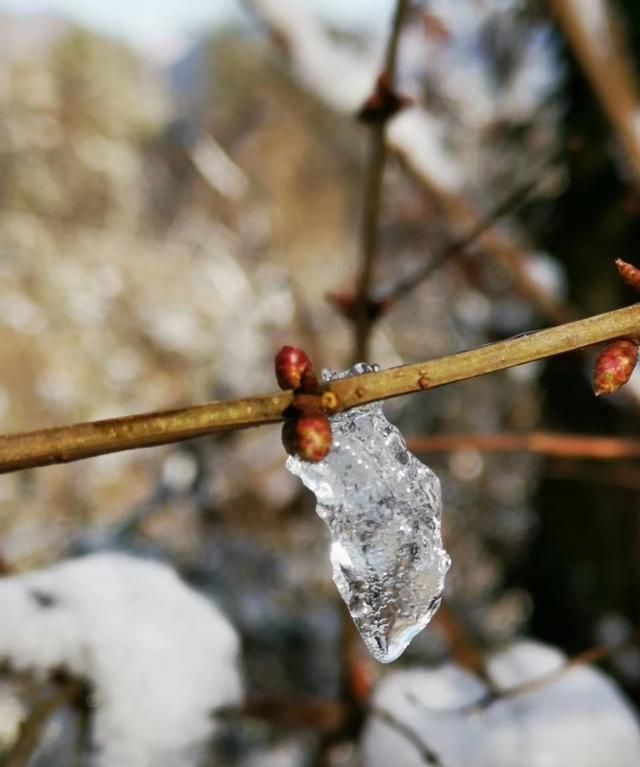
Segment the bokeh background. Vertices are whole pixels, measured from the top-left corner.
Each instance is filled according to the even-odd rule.
[[[360,257],[360,226],[369,129],[348,112],[372,90],[394,3],[293,2],[59,3],[0,2],[0,425],[3,433],[273,391],[272,355],[286,342],[304,347],[320,367],[347,368],[353,354],[353,326],[340,310],[341,298],[353,288]],[[386,167],[374,285],[378,296],[431,263],[525,184],[536,181],[484,235],[429,274],[391,306],[374,328],[369,361],[388,366],[428,359],[633,302],[613,265],[614,258],[636,261],[640,219],[640,174],[629,146],[640,141],[640,7],[634,0],[553,2],[530,0],[413,2],[401,38],[397,83],[424,112],[424,125],[407,140],[418,160],[393,152]],[[345,611],[331,583],[325,526],[314,513],[314,501],[286,471],[278,427],[270,427],[0,477],[0,558],[9,577],[79,555],[111,548],[170,562],[192,586],[220,605],[242,638],[242,665],[248,698],[353,700],[352,669],[344,658]],[[453,561],[446,589],[447,616],[417,638],[398,665],[430,666],[444,662],[460,644],[488,652],[526,635],[574,654],[590,647],[625,640],[640,623],[640,467],[637,460],[598,461],[517,451],[486,453],[461,441],[452,449],[420,453],[443,481],[445,542]],[[550,432],[634,437],[640,424],[640,382],[607,399],[592,396],[592,352],[561,357],[388,403],[387,413],[408,438],[453,434]],[[333,751],[310,725],[301,733],[284,725],[234,723],[211,752],[211,764],[321,764],[358,764],[357,724]],[[584,68],[560,5],[582,20],[592,54],[603,66],[621,118],[614,121]],[[620,684],[632,707],[640,703],[640,649],[631,641],[606,659],[603,668]],[[355,665],[366,691],[385,670],[368,662],[362,650]]]

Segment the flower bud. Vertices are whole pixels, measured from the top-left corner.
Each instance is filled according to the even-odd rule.
[[[596,396],[612,394],[629,381],[638,360],[638,345],[633,341],[622,339],[609,344],[598,356],[594,367],[593,382],[593,388]]]
[[[304,381],[308,382],[311,375],[315,381],[311,360],[303,350],[290,346],[283,346],[277,354],[275,358],[275,373],[278,384],[283,390],[300,388]]]
[[[358,111],[357,116],[360,120],[366,123],[384,123],[401,110],[411,104],[413,100],[405,94],[400,93],[394,89],[392,80],[388,73],[384,72],[378,78],[373,92]]]
[[[616,259],[615,264],[621,277],[631,287],[639,291],[640,291],[640,270],[632,265],[620,259]]]
[[[302,415],[295,419],[285,422],[282,434],[283,445],[290,454],[296,455],[307,462],[319,462],[327,456],[331,448],[332,440],[332,432],[329,420],[323,413],[316,412]]]

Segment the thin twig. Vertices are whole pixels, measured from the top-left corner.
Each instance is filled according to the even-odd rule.
[[[463,232],[478,232],[474,241],[495,262],[506,268],[513,281],[513,288],[520,295],[532,303],[540,315],[553,322],[566,322],[576,318],[576,312],[559,301],[535,281],[529,268],[530,259],[523,247],[509,235],[495,226],[483,227],[485,216],[469,201],[462,196],[448,190],[427,174],[424,168],[417,169],[412,166],[409,155],[405,155],[401,150],[395,150],[401,164],[417,185],[429,193],[435,198],[453,227]]]
[[[368,304],[374,264],[378,249],[379,230],[378,225],[381,197],[381,190],[386,158],[386,149],[384,135],[386,126],[382,123],[377,123],[370,128],[371,134],[364,198],[364,206],[361,229],[361,243],[362,259],[356,287],[355,308],[355,340],[353,362],[367,359],[369,342],[372,325]]]
[[[3,764],[7,767],[27,767],[33,755],[41,742],[44,731],[52,715],[61,707],[79,699],[86,691],[86,686],[80,681],[73,680],[66,683],[50,695],[37,702],[21,726],[18,737],[7,755]]]
[[[494,685],[489,673],[484,656],[473,640],[471,634],[455,614],[445,599],[434,617],[434,625],[441,630],[448,642],[450,652],[454,661],[483,680],[483,681],[491,691]]]
[[[435,708],[427,705],[413,694],[407,696],[412,703],[432,715],[444,716],[473,714],[484,710],[499,702],[529,694],[545,688],[555,683],[577,668],[590,666],[613,656],[632,642],[637,641],[640,637],[640,630],[635,630],[620,643],[614,645],[608,644],[601,644],[583,651],[570,658],[559,667],[534,677],[521,683],[506,687],[499,687],[494,684],[487,692],[474,702],[457,707],[449,708]]]
[[[0,436],[0,473],[78,460],[107,453],[177,442],[203,435],[279,422],[294,401],[294,394],[289,391],[260,397],[213,403],[170,411],[142,414],[24,433]],[[628,307],[445,357],[335,381],[328,388],[336,395],[339,411],[365,404],[438,387],[572,351],[615,338],[640,336],[640,303]]]
[[[454,258],[463,254],[486,235],[501,219],[516,212],[528,199],[542,181],[542,176],[538,172],[535,176],[516,188],[505,198],[483,216],[471,221],[467,232],[447,246],[430,261],[410,275],[401,279],[387,291],[383,293],[382,300],[387,302],[395,301],[412,291],[435,272]],[[544,163],[545,167],[550,163]]]
[[[364,197],[364,205],[361,226],[361,263],[356,285],[355,308],[355,326],[354,361],[367,359],[369,342],[373,321],[369,309],[369,300],[375,260],[378,252],[379,232],[379,221],[382,186],[387,153],[386,136],[387,120],[378,120],[370,127],[371,131]],[[384,71],[392,88],[395,75],[401,29],[409,4],[408,0],[397,0],[385,57]]]
[[[443,767],[443,763],[439,757],[422,739],[420,735],[404,722],[387,710],[377,706],[370,706],[369,709],[371,713],[400,734],[410,742],[415,748],[424,764],[434,767]]]
[[[310,729],[326,735],[332,735],[343,729],[349,717],[349,711],[345,705],[339,702],[320,699],[306,699],[302,698],[288,699],[269,697],[252,698],[245,701],[239,709],[232,709],[216,713],[217,716],[230,717],[241,717],[268,722],[275,726],[288,730],[297,729]]]
[[[406,442],[412,451],[418,453],[433,453],[472,449],[484,452],[515,452],[520,451],[558,457],[609,460],[640,457],[640,439],[552,433],[548,432],[530,432],[521,434],[502,433],[498,434],[451,434],[418,436],[409,438]]]

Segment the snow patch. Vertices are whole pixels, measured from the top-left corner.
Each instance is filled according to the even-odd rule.
[[[626,767],[640,763],[640,730],[633,712],[613,682],[598,670],[590,667],[577,667],[545,686],[495,703],[483,709],[463,710],[483,698],[487,689],[481,680],[455,664],[447,664],[435,670],[418,668],[392,673],[383,680],[375,692],[374,705],[385,710],[410,729],[449,767],[565,767],[570,764],[585,767]],[[488,664],[489,674],[499,688],[511,688],[561,668],[567,660],[559,651],[535,642],[524,641],[495,656]],[[363,745],[365,767],[419,767],[425,763],[412,742],[401,732],[372,715],[365,730]]]
[[[101,554],[64,562],[47,569],[0,580],[0,658],[7,659],[14,668],[43,674],[59,666],[92,682],[97,700],[92,730],[97,751],[97,767],[184,767],[197,764],[200,750],[215,730],[214,712],[221,707],[239,703],[243,693],[238,665],[239,645],[237,634],[225,616],[213,605],[182,583],[167,565],[119,554]]]

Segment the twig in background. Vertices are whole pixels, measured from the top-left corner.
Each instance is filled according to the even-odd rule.
[[[471,713],[485,709],[497,702],[528,694],[544,688],[556,682],[577,668],[592,665],[614,655],[632,641],[636,641],[640,633],[636,631],[622,643],[614,645],[599,645],[588,649],[572,657],[562,666],[523,683],[510,687],[490,690],[481,700],[468,706],[463,707],[462,712]]]
[[[418,185],[434,196],[444,211],[453,229],[462,232],[479,232],[476,241],[478,246],[497,263],[505,267],[512,277],[514,288],[518,294],[530,301],[542,317],[554,322],[566,322],[576,318],[576,312],[552,296],[533,279],[529,267],[530,259],[525,250],[511,237],[494,226],[484,227],[483,222],[488,214],[481,214],[473,204],[459,194],[450,191],[440,184],[423,169],[418,175],[402,157],[403,164]]]
[[[355,302],[355,330],[353,363],[367,359],[370,336],[374,321],[369,310],[369,301],[375,261],[378,254],[379,222],[382,186],[387,152],[386,132],[387,126],[387,116],[382,116],[380,120],[375,120],[370,127],[371,132],[365,185],[364,200],[361,228],[361,262],[357,280]],[[389,89],[393,88],[400,36],[404,19],[409,5],[408,0],[397,0],[385,57],[383,76],[388,82]]]
[[[626,152],[636,179],[636,183],[640,182],[640,132],[638,128],[638,116],[640,108],[640,96],[631,65],[615,25],[610,4],[605,0],[598,0],[596,9],[589,13],[583,11],[582,4],[569,0],[549,0],[549,4],[565,36],[593,89],[596,96]]]
[[[382,300],[386,302],[395,301],[412,291],[435,272],[454,258],[461,255],[477,242],[482,240],[487,233],[503,218],[516,212],[529,198],[543,180],[543,173],[550,163],[544,163],[540,171],[524,183],[515,189],[503,200],[481,217],[474,220],[469,216],[470,221],[468,231],[460,237],[447,246],[430,261],[410,275],[400,280],[387,291],[383,293]]]
[[[418,752],[423,763],[432,767],[444,767],[443,763],[435,752],[431,750],[427,744],[425,744],[420,735],[405,723],[393,715],[389,710],[376,706],[371,706],[369,709],[371,713],[404,737],[413,745]]]
[[[41,698],[33,707],[21,726],[18,737],[5,758],[3,764],[7,767],[28,767],[32,757],[40,744],[46,727],[54,713],[65,705],[81,702],[87,693],[86,685],[79,680],[71,680],[65,682],[50,694]]]
[[[632,438],[623,438],[588,435],[563,434],[547,432],[531,432],[520,434],[507,433],[489,434],[453,434],[416,436],[406,439],[409,449],[417,453],[449,452],[470,449],[485,452],[510,452],[525,451],[549,456],[606,460],[616,460],[622,458],[640,458],[640,440]]]
[[[319,22],[299,4],[285,0],[245,0],[245,4],[264,22],[275,39],[287,52],[298,75],[308,90],[337,112],[353,114],[367,95],[362,82],[370,82],[374,75],[371,62],[362,56],[358,58],[330,37]],[[439,202],[454,230],[463,234],[481,227],[486,216],[478,212],[459,192],[461,181],[458,167],[438,143],[433,134],[433,121],[428,112],[416,105],[402,111],[390,120],[385,138],[390,152],[414,181]],[[577,316],[542,289],[530,275],[527,252],[508,235],[491,227],[479,237],[478,243],[490,257],[506,267],[513,276],[515,290],[531,301],[542,316],[553,322],[567,322]],[[341,69],[345,75],[337,82],[335,75]]]

